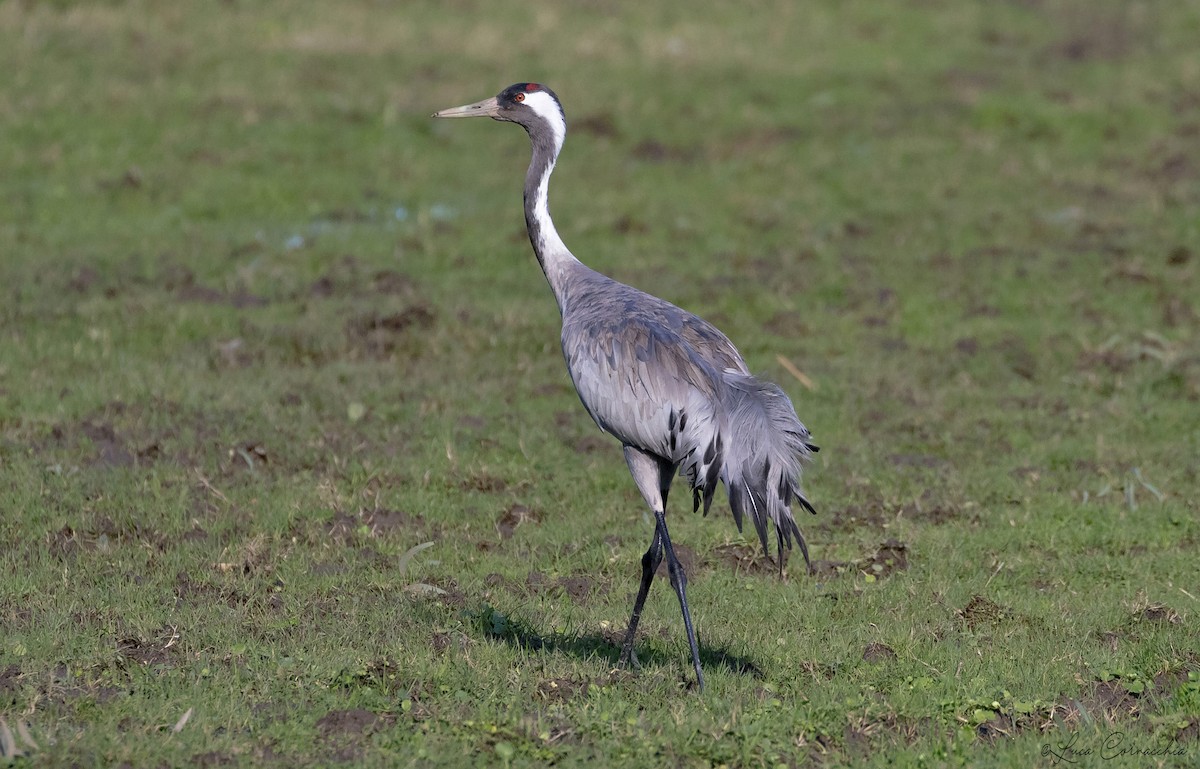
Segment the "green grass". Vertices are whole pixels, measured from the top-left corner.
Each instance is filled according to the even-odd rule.
[[[1197,653],[1200,414],[1200,72],[1194,52],[1200,13],[1193,3],[757,3],[712,7],[610,3],[85,3],[0,1],[0,682],[0,760],[28,766],[440,765],[585,766],[874,766],[1191,765],[1200,755],[1200,657]],[[670,506],[673,539],[683,550],[709,689],[695,693],[675,596],[656,582],[639,633],[640,673],[615,668],[650,529],[617,447],[585,417],[562,366],[555,305],[524,240],[519,190],[529,148],[519,129],[483,121],[435,123],[427,115],[528,78],[557,89],[572,127],[551,193],[561,235],[584,262],[717,321],[757,370],[786,386],[823,451],[805,481],[820,515],[804,520],[817,572],[779,578],[719,502],[710,520],[689,514],[680,491]],[[817,384],[807,390],[776,357],[783,356]]]

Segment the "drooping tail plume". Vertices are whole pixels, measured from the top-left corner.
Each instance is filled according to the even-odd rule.
[[[785,547],[790,550],[794,536],[808,565],[810,564],[807,544],[790,510],[793,501],[814,514],[815,510],[804,495],[800,485],[801,466],[819,449],[809,441],[809,431],[798,419],[790,399],[778,386],[743,373],[728,371],[721,374],[725,385],[721,392],[721,413],[707,447],[692,454],[695,458],[682,469],[692,485],[695,505],[699,507],[702,496],[706,515],[710,506],[718,477],[726,487],[735,521],[740,531],[747,515],[751,518],[765,551],[769,552],[768,522],[774,525],[777,543],[777,563],[782,573]]]

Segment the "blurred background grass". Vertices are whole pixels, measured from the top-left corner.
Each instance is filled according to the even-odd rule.
[[[672,4],[574,3],[40,3],[0,2],[0,455],[8,487],[0,493],[0,716],[30,726],[35,760],[134,765],[230,762],[456,762],[484,750],[500,761],[719,764],[886,762],[1031,764],[1048,738],[1116,729],[1195,750],[1195,562],[1200,379],[1198,331],[1200,11],[1194,3],[977,2]],[[702,698],[682,691],[688,666],[669,590],[651,594],[639,679],[609,673],[650,531],[615,445],[595,431],[571,391],[557,347],[557,313],[524,237],[519,190],[529,148],[515,127],[429,121],[432,110],[482,98],[517,80],[544,81],[562,97],[571,131],[551,191],[560,233],[585,263],[716,321],[758,370],[784,384],[824,451],[806,481],[821,515],[806,523],[819,574],[778,583],[728,522],[673,513],[673,537],[690,550],[691,595],[714,691]],[[804,388],[779,355],[817,384]]]

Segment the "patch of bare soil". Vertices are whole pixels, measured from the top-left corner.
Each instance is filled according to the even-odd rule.
[[[427,584],[432,584],[436,591],[434,595],[439,602],[445,606],[455,609],[462,609],[466,606],[468,599],[467,594],[461,590],[456,580],[449,578],[432,580]]]
[[[975,731],[977,738],[989,744],[993,744],[1001,738],[1011,736],[1017,733],[1022,728],[1008,713],[998,713],[991,719],[977,725]]]
[[[1156,604],[1145,607],[1136,616],[1139,621],[1155,624],[1169,624],[1176,625],[1181,623],[1182,619],[1179,614],[1172,609],[1162,604]]]
[[[423,527],[424,521],[418,516],[398,510],[386,509],[376,509],[359,513],[371,536],[380,538],[388,536],[394,533],[406,533]]]
[[[81,540],[72,527],[66,525],[56,532],[50,532],[46,534],[48,548],[51,555],[61,561],[72,560],[81,549]]]
[[[224,466],[226,474],[239,472],[258,473],[269,467],[271,463],[271,457],[265,445],[259,440],[242,441],[227,450],[227,462]]]
[[[539,682],[537,689],[537,695],[540,699],[550,702],[567,702],[587,694],[589,685],[588,681],[577,681],[566,678],[554,678]]]
[[[851,716],[853,720],[844,728],[842,737],[846,750],[863,755],[869,753],[873,743],[884,743],[898,741],[910,745],[925,737],[937,734],[939,728],[934,719],[928,717],[919,719],[909,718],[892,714],[862,718]]]
[[[180,541],[186,543],[197,543],[209,540],[209,534],[197,525],[180,536]]]
[[[210,751],[197,754],[191,758],[190,765],[202,769],[207,769],[210,767],[231,766],[236,763],[235,758],[230,754],[217,751]]]
[[[88,698],[98,704],[105,704],[112,701],[124,692],[114,687],[82,683],[71,673],[67,665],[57,665],[38,687],[39,692],[47,703],[62,704]]]
[[[863,660],[870,663],[885,662],[895,660],[897,656],[894,650],[886,644],[879,642],[873,642],[866,646],[863,653]]]
[[[811,574],[820,580],[826,580],[838,578],[848,573],[852,566],[851,562],[844,562],[819,559],[812,562]]]
[[[716,547],[713,552],[713,557],[708,563],[732,569],[736,574],[778,574],[778,565],[762,552],[760,548],[746,544],[732,543]],[[665,574],[665,562],[660,568],[660,573]],[[677,556],[680,547],[676,545]]]
[[[80,425],[80,431],[91,441],[97,452],[96,457],[92,464],[107,467],[126,467],[134,464],[134,456],[118,438],[111,425],[102,423],[86,422]]]
[[[942,525],[958,520],[961,516],[960,502],[952,498],[945,498],[927,489],[920,498],[914,501],[911,511],[906,509],[905,514],[910,519],[936,525]]]
[[[385,270],[377,271],[372,277],[372,287],[375,292],[381,294],[411,296],[416,294],[417,290],[416,282],[411,277],[393,270]]]
[[[251,293],[244,288],[239,288],[232,292],[225,292],[197,282],[195,274],[188,267],[175,265],[167,268],[164,274],[160,276],[160,285],[165,289],[174,293],[177,299],[181,301],[209,304],[226,304],[238,309],[264,306],[269,303],[265,298]]]
[[[565,593],[575,604],[586,605],[594,596],[606,594],[611,590],[608,581],[580,573],[554,578],[549,577],[541,571],[534,570],[530,572],[526,580],[526,588],[529,593],[539,595],[554,593]]]
[[[1012,372],[1027,380],[1034,380],[1038,372],[1038,364],[1034,353],[1024,341],[1015,336],[1008,336],[995,344],[994,349],[1004,361]]]
[[[196,457],[188,455],[189,448],[199,445],[213,433],[212,425],[221,420],[215,412],[185,409],[178,403],[163,398],[151,398],[128,404],[118,400],[111,401],[86,418],[54,425],[47,436],[34,444],[34,450],[46,456],[49,463],[71,462],[93,469],[117,469],[146,467],[167,461],[189,468],[199,463]],[[188,433],[188,446],[180,445],[179,437]]]
[[[573,450],[579,454],[591,454],[607,450],[611,448],[615,445],[611,441],[595,435],[586,435],[575,441],[572,445]]]
[[[612,224],[612,228],[614,232],[620,235],[639,234],[645,233],[650,231],[650,227],[645,221],[630,214],[624,214],[616,219]]]
[[[845,576],[855,571],[881,579],[908,568],[908,545],[895,539],[889,539],[884,542],[870,555],[851,561],[813,560],[811,574],[821,580],[828,580]]]
[[[678,162],[686,162],[692,160],[697,155],[695,151],[665,144],[653,139],[647,139],[637,144],[630,152],[631,156],[636,160],[649,163]]]
[[[141,441],[133,440],[119,433],[109,421],[88,419],[75,424],[57,425],[51,430],[51,437],[56,444],[70,448],[89,447],[91,456],[87,463],[93,468],[121,468],[151,464],[161,457],[161,446],[157,440],[147,438]]]
[[[333,759],[340,761],[350,761],[359,758],[363,751],[363,744],[370,735],[391,725],[395,719],[390,715],[381,715],[364,709],[333,710],[316,721],[315,726],[318,733],[318,740],[333,751]]]
[[[881,504],[866,504],[852,503],[839,508],[821,511],[821,515],[814,521],[814,527],[821,530],[847,532],[863,527],[880,530],[893,517],[884,510]]]
[[[1177,267],[1183,266],[1190,262],[1193,257],[1193,252],[1188,246],[1180,244],[1171,249],[1167,256],[1167,261],[1169,265]]]
[[[807,336],[812,329],[805,321],[802,313],[792,310],[777,312],[763,324],[763,329],[775,335],[786,338],[793,338]]]
[[[504,479],[485,472],[473,473],[458,482],[458,489],[465,491],[478,491],[488,493],[497,493],[507,490],[510,484]]]
[[[887,539],[877,550],[874,554],[856,564],[863,573],[872,574],[879,578],[888,576],[895,572],[908,569],[908,546],[904,543],[894,539]]]
[[[23,675],[19,665],[11,664],[0,671],[0,705],[11,705],[16,703],[17,697],[22,688],[21,680]]]
[[[101,280],[102,276],[98,271],[90,266],[85,265],[76,270],[68,282],[68,287],[73,291],[82,294],[89,293]],[[105,289],[105,294],[108,298],[112,298],[116,296],[116,290],[110,287]]]
[[[495,527],[501,538],[506,540],[511,538],[519,527],[526,524],[537,525],[541,523],[542,517],[541,513],[533,510],[527,506],[519,503],[514,503],[507,508],[496,521]]]
[[[96,518],[82,531],[77,531],[68,525],[46,535],[51,554],[62,560],[70,560],[80,552],[108,548],[121,543],[137,543],[161,552],[167,549],[167,538],[155,529],[133,521],[118,524],[108,517],[101,515]]]
[[[410,306],[399,312],[384,314],[372,311],[348,320],[345,326],[345,334],[350,345],[372,359],[385,360],[405,346],[409,337],[414,333],[429,329],[435,322],[435,313],[427,305],[418,303]]]
[[[620,135],[618,128],[610,115],[606,113],[594,113],[578,119],[573,123],[572,129],[578,132],[582,132],[596,137],[615,138]]]
[[[176,606],[189,605],[201,602],[213,603],[222,600],[223,591],[220,586],[207,582],[200,582],[194,581],[186,570],[181,570],[177,573],[173,590],[176,595]]]
[[[684,571],[685,575],[694,575],[700,563],[695,550],[685,544],[672,543],[675,554]],[[656,572],[656,578],[669,579],[667,560],[664,552],[664,556]]]
[[[367,679],[373,686],[390,695],[400,691],[401,686],[399,665],[394,661],[389,659],[379,658],[367,666]]]
[[[1118,679],[1084,683],[1077,695],[1061,697],[1046,710],[1030,714],[1000,713],[975,729],[980,740],[991,743],[1003,737],[1011,736],[1029,729],[1047,732],[1059,726],[1067,727],[1068,733],[1058,741],[1066,748],[1078,737],[1074,730],[1085,724],[1099,723],[1111,728],[1124,728],[1131,725],[1142,731],[1149,732],[1154,730],[1152,723],[1145,717],[1158,703],[1171,697],[1182,683],[1188,680],[1189,672],[1200,668],[1200,663],[1194,658],[1182,667],[1161,672],[1154,677],[1152,686],[1146,686],[1144,682],[1132,688]],[[1186,741],[1189,728],[1194,735],[1198,731],[1194,721],[1177,730],[1173,740],[1179,742]]]
[[[984,625],[996,625],[1012,617],[1012,611],[980,595],[974,595],[962,609],[956,610],[955,615],[971,630]]]
[[[1096,7],[1088,2],[1047,5],[1043,10],[1048,24],[1064,33],[1062,37],[1043,51],[1040,58],[1049,62],[1062,61],[1079,63],[1097,61],[1119,61],[1145,43],[1148,32],[1145,20],[1122,4],[1107,8]]]
[[[1150,180],[1165,184],[1171,184],[1194,181],[1200,175],[1200,167],[1190,155],[1183,151],[1176,151],[1167,147],[1158,147],[1152,154],[1151,158],[1147,160],[1147,167],[1143,172]]]
[[[320,525],[320,535],[342,545],[353,544],[359,532],[373,538],[399,537],[409,539],[436,538],[437,534],[431,533],[423,517],[413,513],[387,508],[361,509],[355,514],[335,510],[330,518]],[[311,534],[307,539],[312,540]]]
[[[1091,693],[1080,698],[1080,702],[1094,718],[1102,718],[1107,722],[1112,723],[1119,720],[1137,716],[1142,711],[1142,699],[1140,695],[1131,691],[1118,680],[1097,683]]]
[[[360,521],[356,516],[341,512],[335,512],[333,516],[325,523],[323,527],[327,536],[336,542],[343,544],[352,539]]]
[[[118,654],[125,660],[134,664],[149,667],[162,666],[166,667],[173,666],[174,657],[178,651],[179,634],[173,628],[164,628],[157,637],[151,640],[129,637],[118,640],[116,644]]]

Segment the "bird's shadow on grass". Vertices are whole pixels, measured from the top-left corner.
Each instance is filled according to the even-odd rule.
[[[619,663],[620,645],[602,634],[572,635],[557,634],[543,635],[521,620],[513,618],[486,604],[479,609],[467,614],[481,634],[521,649],[566,654],[582,659],[598,658],[606,660],[615,668]],[[749,659],[731,653],[723,649],[715,649],[698,642],[702,667],[708,669],[723,668],[733,673],[761,679],[765,676],[762,669]],[[638,662],[641,667],[666,665],[676,661],[676,656],[649,648],[643,643],[635,646]]]

